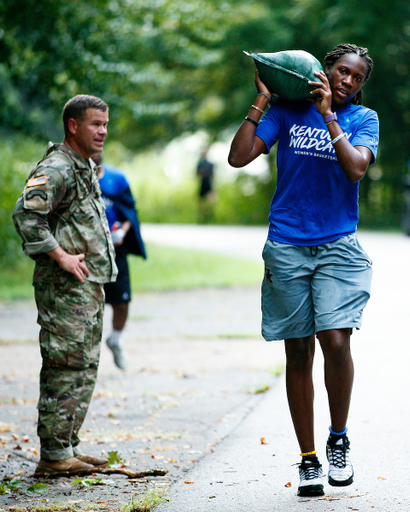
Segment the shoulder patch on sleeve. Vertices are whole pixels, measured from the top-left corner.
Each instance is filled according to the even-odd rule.
[[[52,179],[48,179],[47,175],[42,175],[28,179],[23,193],[24,195],[24,209],[45,213],[49,211],[50,207],[50,186],[52,183]]]
[[[47,179],[46,176],[42,176],[34,178],[28,180],[26,186],[27,188],[35,186],[44,185],[47,183]]]
[[[35,197],[37,196],[44,200],[47,200],[48,196],[46,192],[44,190],[40,189],[35,189],[28,192],[27,193],[25,197],[27,201],[29,201]]]

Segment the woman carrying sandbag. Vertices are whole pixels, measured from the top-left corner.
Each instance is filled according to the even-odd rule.
[[[350,445],[346,432],[354,370],[350,349],[350,338],[354,328],[360,328],[362,312],[369,298],[372,272],[371,261],[358,242],[355,233],[358,220],[358,194],[359,182],[376,158],[379,134],[377,113],[362,106],[362,87],[369,78],[373,65],[366,49],[350,44],[340,44],[325,56],[325,71],[315,72],[317,79],[309,82],[312,90],[310,101],[279,101],[270,107],[259,124],[261,117],[273,93],[261,80],[257,71],[255,82],[258,95],[232,142],[228,163],[235,167],[243,167],[263,153],[267,153],[277,141],[277,187],[271,203],[268,238],[263,252],[265,275],[262,286],[262,334],[267,341],[285,339],[287,392],[290,410],[301,451],[299,496],[323,496],[322,467],[316,455],[313,424],[313,389],[312,370],[316,335],[324,355],[325,367],[325,381],[330,408],[331,424],[325,451],[329,462],[328,483],[334,486],[351,485],[354,473],[350,458]]]

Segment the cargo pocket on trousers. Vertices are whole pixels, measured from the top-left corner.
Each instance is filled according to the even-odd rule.
[[[81,370],[86,369],[89,365],[90,354],[87,348],[87,344],[84,339],[84,331],[83,329],[82,336],[77,338],[64,336],[53,332],[49,333],[50,337],[49,352],[49,361],[51,366],[64,368],[72,370]]]

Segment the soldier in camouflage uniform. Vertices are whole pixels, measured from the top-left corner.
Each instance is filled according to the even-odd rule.
[[[107,459],[81,454],[78,433],[87,413],[98,371],[104,304],[103,283],[115,281],[117,273],[114,253],[95,166],[90,156],[101,151],[107,134],[108,107],[101,99],[91,96],[80,95],[71,99],[64,107],[63,114],[65,137],[63,145],[50,143],[43,158],[31,173],[14,210],[13,219],[17,230],[23,241],[23,251],[36,261],[33,280],[40,329],[40,345],[43,364],[40,375],[40,395],[38,405],[38,433],[41,445],[41,455],[36,474],[62,471],[77,472],[107,463]]]

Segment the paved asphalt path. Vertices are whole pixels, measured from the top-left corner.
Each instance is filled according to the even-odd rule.
[[[249,415],[225,438],[216,451],[205,456],[186,478],[172,486],[168,494],[169,501],[155,508],[159,512],[174,512],[197,511],[205,512],[322,511],[410,511],[410,454],[408,430],[410,423],[409,391],[410,385],[410,326],[409,303],[410,277],[410,238],[398,233],[382,233],[358,232],[359,240],[372,259],[374,272],[371,299],[365,311],[362,329],[353,334],[352,345],[356,374],[349,423],[349,434],[355,471],[355,482],[347,488],[325,487],[326,496],[319,499],[297,498],[295,494],[298,483],[297,468],[291,465],[299,461],[298,449],[286,403],[284,377],[280,378],[277,386],[266,394]],[[166,226],[144,225],[145,240],[166,245],[193,247],[244,257],[259,258],[266,233],[265,228]],[[317,448],[326,474],[325,447],[329,419],[323,383],[322,358],[317,350],[315,369],[316,400],[315,405],[315,423]],[[262,436],[267,444],[260,444]]]
[[[354,332],[352,345],[356,373],[349,425],[355,474],[355,483],[347,488],[325,488],[326,494],[322,499],[297,498],[298,473],[296,465],[299,451],[287,407],[284,377],[269,380],[269,369],[283,363],[283,343],[263,343],[258,333],[260,321],[258,289],[197,290],[144,295],[135,298],[125,336],[132,367],[125,375],[114,368],[107,348],[103,346],[97,390],[84,430],[91,449],[98,455],[99,447],[91,442],[97,433],[96,424],[108,434],[103,449],[113,449],[113,442],[140,469],[157,467],[158,462],[144,453],[158,455],[155,442],[132,435],[131,441],[121,441],[115,429],[145,428],[147,432],[160,430],[185,432],[176,453],[158,457],[160,465],[168,457],[179,457],[180,465],[168,464],[172,484],[167,495],[170,500],[154,509],[159,512],[178,512],[351,511],[410,512],[410,449],[407,441],[410,418],[408,403],[410,346],[409,339],[410,239],[399,233],[359,233],[359,240],[374,262],[372,297],[365,311],[362,330]],[[3,304],[0,313],[1,352],[0,365],[0,394],[23,397],[0,408],[0,423],[14,424],[14,420],[24,415],[28,421],[21,424],[21,435],[27,432],[35,443],[35,399],[40,361],[36,339],[38,330],[33,306],[24,302],[16,307]],[[164,225],[143,224],[143,238],[159,245],[204,249],[217,253],[259,261],[268,228]],[[326,473],[325,448],[329,419],[323,383],[322,358],[318,349],[315,367],[316,400],[315,404],[316,440],[320,458]],[[6,475],[20,468],[7,443],[0,457]],[[118,487],[110,489],[110,502],[130,499],[125,484],[118,480]],[[271,390],[261,395],[246,395],[242,389],[272,382]],[[34,460],[23,459],[25,474],[35,467]],[[8,495],[0,505],[23,505]],[[95,501],[97,493],[82,495],[83,500]]]

